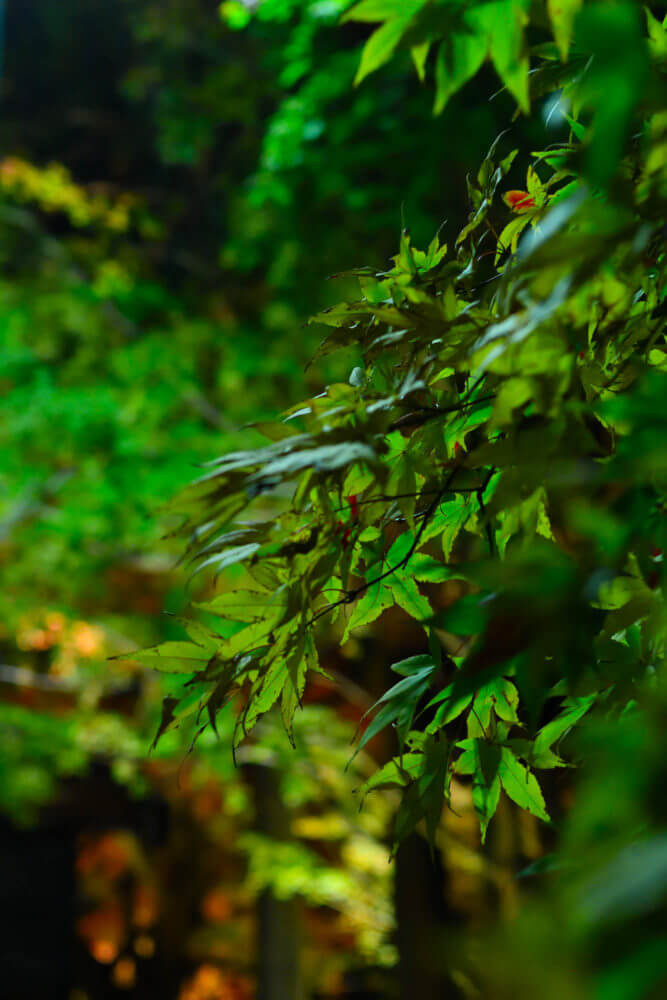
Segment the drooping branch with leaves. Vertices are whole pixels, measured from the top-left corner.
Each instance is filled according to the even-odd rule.
[[[469,221],[457,235],[443,225],[425,251],[416,248],[404,227],[398,252],[385,270],[358,267],[359,297],[328,309],[311,320],[331,328],[317,355],[346,350],[350,377],[295,405],[273,424],[257,425],[268,445],[222,456],[175,502],[194,568],[220,576],[234,566],[235,585],[195,607],[183,624],[190,638],[141,651],[137,658],[153,668],[184,674],[182,690],[166,700],[159,735],[189,715],[205,728],[234,697],[239,705],[233,747],[277,704],[289,736],[310,673],[318,672],[318,627],[328,621],[342,641],[396,605],[423,630],[423,650],[391,667],[400,679],[381,696],[359,747],[388,725],[396,731],[397,753],[363,788],[397,786],[404,791],[394,833],[399,840],[423,820],[433,838],[454,775],[472,775],[473,799],[484,836],[502,792],[545,822],[550,817],[535,771],[563,766],[558,741],[592,710],[620,714],[661,678],[667,626],[663,593],[667,470],[665,205],[667,197],[667,23],[634,3],[436,2],[432,0],[362,0],[345,17],[380,24],[364,46],[359,82],[402,48],[410,49],[421,78],[435,77],[437,111],[489,58],[522,113],[541,102],[559,123],[558,141],[531,155],[511,149],[511,130],[500,136],[468,183]]]

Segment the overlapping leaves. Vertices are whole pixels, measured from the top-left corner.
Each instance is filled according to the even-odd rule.
[[[395,607],[420,625],[425,650],[393,668],[403,677],[384,694],[359,742],[364,747],[387,726],[395,729],[400,751],[364,788],[396,785],[405,791],[395,833],[402,837],[422,820],[433,837],[451,780],[471,775],[473,798],[484,836],[502,793],[544,821],[549,815],[534,770],[564,765],[558,743],[597,701],[609,712],[622,708],[663,664],[667,627],[662,596],[665,486],[665,330],[664,179],[654,165],[664,142],[655,101],[642,109],[643,140],[625,148],[614,191],[591,187],[589,122],[572,116],[568,140],[533,158],[524,190],[510,186],[515,154],[496,143],[469,186],[470,220],[461,232],[419,251],[404,230],[398,252],[386,271],[357,270],[361,295],[314,317],[330,330],[319,351],[349,350],[351,378],[292,408],[278,424],[261,427],[271,444],[218,459],[179,502],[190,537],[189,555],[197,570],[243,574],[239,589],[226,588],[199,609],[219,626],[187,625],[192,640],[139,653],[148,664],[190,674],[183,691],[189,710],[214,723],[217,709],[235,695],[242,695],[234,746],[276,702],[289,734],[309,671],[319,670],[315,630],[323,619],[339,630],[341,641]],[[389,19],[367,44],[363,74],[409,40],[423,65],[423,45],[443,33],[438,17],[477,17],[492,59],[519,104],[524,104],[523,5],[384,4],[366,0],[350,12],[360,20]],[[577,4],[549,6],[561,55],[570,46]],[[520,35],[494,35],[492,7],[511,7]],[[171,699],[161,728],[177,723],[182,704]],[[638,91],[622,113],[636,114]],[[456,580],[457,601],[443,584]]]

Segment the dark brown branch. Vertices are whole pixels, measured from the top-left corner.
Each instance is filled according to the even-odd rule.
[[[497,548],[493,528],[488,518],[486,508],[484,502],[483,495],[491,480],[496,470],[492,468],[483,486],[477,492],[477,497],[484,524],[489,546],[490,555],[494,558],[497,554]]]
[[[426,527],[442,498],[449,490],[451,480],[457,470],[455,468],[449,476],[447,481],[423,514],[421,523],[414,540],[405,556],[397,563],[381,573],[374,579],[366,582],[351,590],[347,591],[345,596],[338,601],[334,602],[318,612],[306,623],[307,627],[311,626],[318,620],[344,604],[349,604],[371,587],[380,582],[407,565],[418,547]]]
[[[496,398],[492,393],[474,400],[467,400],[453,406],[448,407],[427,409],[423,408],[417,411],[413,411],[398,418],[389,426],[389,431],[399,430],[405,427],[412,426],[420,426],[429,421],[435,419],[455,413],[476,405],[480,403],[487,402]]]
[[[437,494],[442,494],[442,490],[430,490],[428,491],[419,491],[401,494],[384,494],[356,501],[356,507],[382,502],[392,502],[399,499],[416,499],[422,497],[433,496]],[[481,487],[477,486],[471,487],[451,487],[447,489],[446,493],[457,494],[478,493],[480,489],[486,489],[488,482]],[[348,503],[338,508],[333,508],[333,513],[340,513],[349,510],[351,505]]]

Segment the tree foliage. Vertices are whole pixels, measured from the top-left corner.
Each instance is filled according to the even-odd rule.
[[[100,769],[147,807],[156,794],[168,799],[171,824],[185,805],[188,784],[225,790],[214,814],[195,816],[191,833],[212,838],[220,859],[232,854],[243,908],[268,883],[290,884],[305,906],[327,907],[326,922],[353,928],[342,947],[314,946],[340,972],[354,962],[393,964],[391,887],[393,875],[383,843],[388,803],[380,796],[360,815],[352,791],[370,772],[364,754],[342,775],[355,724],[338,717],[339,698],[328,691],[298,717],[299,755],[282,745],[269,755],[272,775],[288,802],[296,833],[292,855],[246,833],[256,827],[246,770],[234,768],[226,749],[233,719],[221,719],[190,756],[191,735],[184,726],[147,753],[173,680],[106,657],[180,634],[177,620],[158,611],[184,602],[174,554],[158,551],[160,527],[148,514],[216,449],[256,443],[260,435],[237,425],[271,411],[299,385],[309,349],[304,338],[300,358],[284,336],[321,294],[313,282],[302,280],[306,264],[316,273],[350,258],[357,236],[346,232],[328,242],[322,264],[305,244],[307,227],[320,240],[330,226],[326,205],[315,211],[317,166],[325,158],[338,218],[342,209],[335,190],[349,188],[377,203],[393,185],[361,182],[359,161],[321,140],[293,135],[294,160],[309,152],[300,170],[287,156],[258,164],[267,133],[289,92],[273,69],[288,62],[293,24],[254,26],[242,35],[228,29],[211,3],[126,3],[113,8],[71,0],[64,6],[48,1],[37,8],[18,5],[9,10],[2,128],[6,155],[0,163],[0,364],[3,392],[0,556],[3,572],[0,633],[1,814],[19,827],[42,825],[52,806],[88,798],[82,782],[98,783]],[[237,914],[216,930],[197,908],[184,922],[177,953],[186,956],[199,930],[225,935],[237,924]],[[335,109],[338,131],[362,129],[381,101],[351,115],[350,101]],[[239,964],[252,965],[251,924],[246,938],[234,945]],[[194,850],[183,873],[188,887],[201,877],[202,866]],[[410,88],[413,105],[419,85],[399,72],[400,93]],[[387,218],[376,226],[377,247],[387,244]],[[287,204],[270,212],[278,187],[287,191]],[[319,54],[330,57],[319,20]],[[263,730],[264,749],[275,739],[269,723]],[[324,728],[330,738],[305,751]],[[342,53],[352,79],[354,52]],[[429,125],[427,110],[421,117],[420,135]],[[253,880],[241,888],[248,864]]]
[[[317,623],[337,622],[342,641],[396,605],[423,629],[423,652],[391,668],[400,678],[381,696],[361,744],[388,725],[397,733],[397,755],[365,785],[403,788],[395,833],[400,840],[423,819],[432,837],[453,776],[472,774],[474,802],[484,834],[502,793],[544,821],[550,818],[536,772],[564,765],[559,742],[595,705],[613,717],[656,684],[664,657],[666,618],[662,592],[665,538],[665,221],[667,130],[664,108],[666,24],[633,4],[591,4],[546,6],[515,2],[469,5],[363,0],[345,17],[382,23],[363,48],[359,81],[405,45],[428,76],[433,49],[437,108],[489,58],[522,111],[545,96],[560,125],[559,140],[527,157],[502,134],[468,182],[469,220],[458,234],[443,226],[424,250],[414,246],[407,226],[389,268],[356,268],[360,296],[320,312],[312,321],[330,328],[315,357],[346,350],[351,376],[287,410],[280,422],[260,425],[268,445],[223,455],[177,500],[195,571],[243,570],[245,583],[202,604],[184,624],[189,639],[146,650],[139,657],[155,668],[187,675],[181,696],[167,705],[160,733],[189,711],[207,725],[234,695],[241,699],[232,745],[236,748],[265,713],[278,704],[288,736],[309,675],[318,671]]]

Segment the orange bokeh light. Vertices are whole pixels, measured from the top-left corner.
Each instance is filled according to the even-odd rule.
[[[157,920],[158,910],[158,904],[157,897],[152,888],[146,885],[139,885],[136,890],[133,903],[132,918],[133,924],[137,927],[145,928],[151,926]]]
[[[115,942],[108,939],[97,939],[90,942],[90,951],[93,957],[99,962],[105,964],[111,964],[116,959],[118,952],[118,946]]]
[[[95,626],[82,621],[76,621],[72,627],[72,642],[77,652],[83,657],[92,657],[100,653],[103,649],[104,635],[101,629]]]
[[[202,902],[201,907],[202,914],[207,921],[212,922],[221,923],[227,921],[231,916],[233,907],[229,898],[225,893],[218,889],[214,889],[207,893]]]
[[[117,961],[113,968],[112,974],[112,978],[116,986],[122,989],[128,989],[134,986],[136,979],[136,964],[132,958],[124,957]]]
[[[124,874],[132,862],[132,847],[127,837],[122,834],[116,834],[110,833],[99,838],[87,845],[80,851],[77,861],[77,867],[82,876],[100,875],[109,880],[113,880]]]
[[[238,994],[232,982],[215,966],[211,964],[203,964],[196,971],[190,980],[181,989],[179,1000],[237,1000]]]
[[[137,937],[134,942],[134,950],[139,957],[144,958],[149,958],[153,956],[155,952],[155,942],[153,938],[146,934],[142,934]]]

